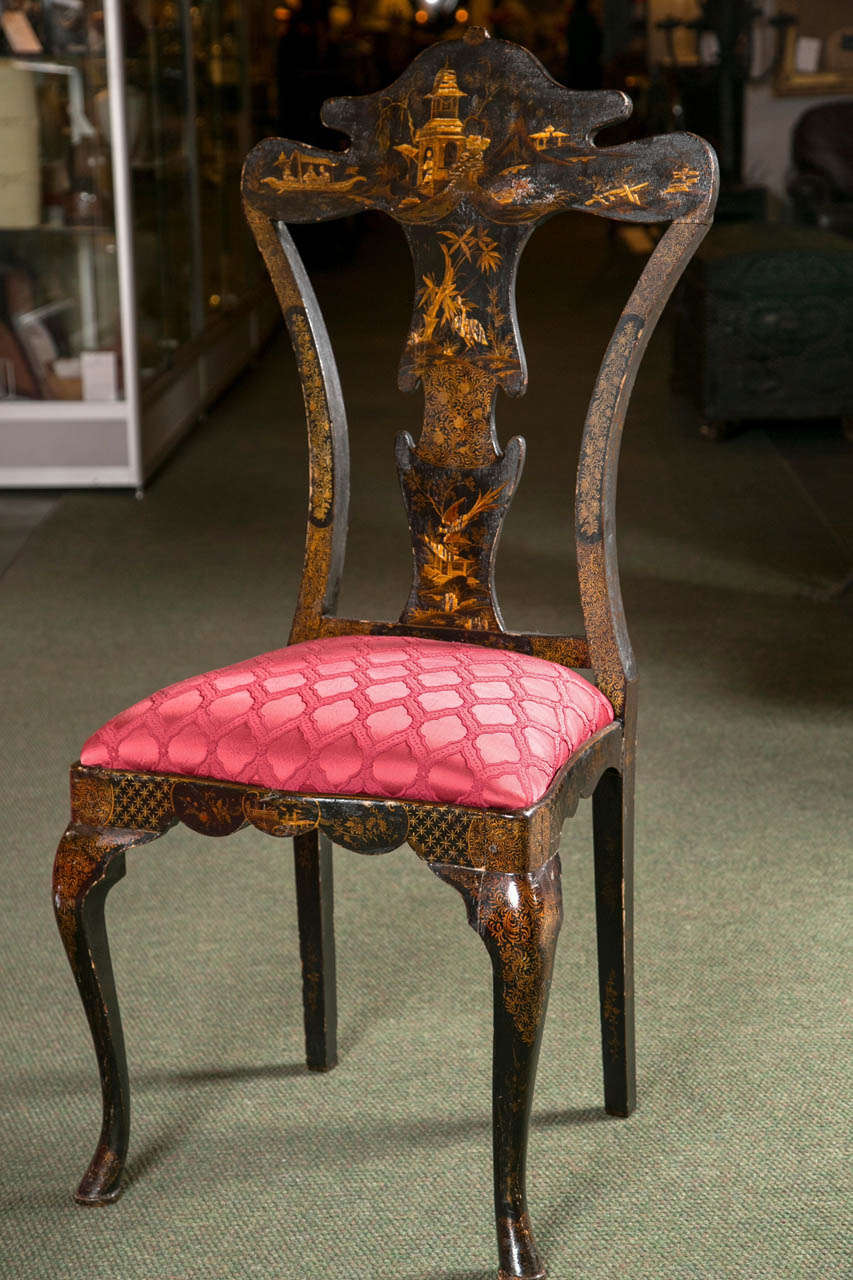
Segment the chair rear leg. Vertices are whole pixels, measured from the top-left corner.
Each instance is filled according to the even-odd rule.
[[[95,1154],[74,1196],[82,1204],[104,1204],[118,1199],[128,1144],[130,1112],[129,1088],[123,1034],[104,920],[104,902],[109,889],[125,874],[124,855],[128,847],[156,838],[153,834],[90,827],[71,823],[63,836],[56,854],[53,877],[54,908],[60,932],[90,1025],[100,1073],[103,1105],[102,1130]]]
[[[294,855],[298,919],[303,982],[303,1002],[307,1067],[316,1071],[330,1070],[337,1064],[337,1018],[335,948],[333,914],[332,846],[327,836],[316,830],[294,836]]]
[[[593,795],[593,820],[599,987],[602,1039],[605,1109],[611,1115],[628,1116],[636,1106],[633,953],[633,772],[608,769],[600,779]]]

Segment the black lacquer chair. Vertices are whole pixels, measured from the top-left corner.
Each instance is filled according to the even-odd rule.
[[[222,837],[246,825],[294,840],[308,1066],[327,1070],[336,1062],[331,842],[371,854],[408,843],[439,877],[461,892],[494,967],[494,1174],[500,1277],[543,1276],[526,1209],[525,1163],[530,1105],[561,911],[558,846],[563,823],[584,796],[592,796],[605,1106],[610,1114],[626,1116],[635,1104],[631,889],[636,672],[622,609],[614,536],[614,501],[621,430],[636,371],[661,309],[712,218],[717,186],[716,157],[702,140],[682,133],[598,150],[592,135],[631,111],[622,92],[571,92],[552,80],[528,51],[474,31],[429,49],[384,93],[327,103],[323,121],[352,138],[349,150],[332,153],[275,138],[258,145],[246,161],[243,184],[246,214],[276,289],[296,352],[309,424],[310,499],[303,578],[288,647],[166,688],[119,715],[90,738],[71,772],[72,818],[58,849],[53,890],[59,926],[89,1019],[101,1072],[105,1118],[97,1150],[76,1194],[83,1203],[105,1203],[118,1196],[128,1140],[130,1090],[102,910],[107,891],[124,873],[125,850],[157,839],[179,820],[197,832]],[[576,497],[576,535],[584,635],[560,636],[505,631],[494,591],[493,564],[499,531],[523,467],[524,440],[499,445],[493,420],[497,388],[518,396],[527,381],[512,296],[519,254],[537,223],[565,208],[637,222],[669,222],[616,326],[595,384],[582,440]],[[397,463],[411,530],[414,570],[410,596],[398,622],[357,621],[335,615],[347,523],[348,475],[346,422],[338,380],[322,318],[285,224],[346,216],[370,207],[386,211],[403,226],[414,262],[417,295],[399,374],[402,389],[423,388],[424,410],[421,438],[397,440]]]

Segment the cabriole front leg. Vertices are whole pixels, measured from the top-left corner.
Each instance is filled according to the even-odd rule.
[[[491,955],[494,974],[493,1119],[495,1204],[500,1262],[499,1280],[522,1277],[528,1280],[545,1275],[533,1238],[526,1201],[526,1159],[531,1105],[558,934],[562,919],[562,907],[559,858],[555,857],[535,873],[525,876],[484,873],[479,905],[478,930]]]
[[[109,889],[125,874],[124,855],[127,848],[156,838],[155,834],[114,829],[101,829],[72,823],[66,830],[57,850],[53,875],[54,907],[58,926],[90,1026],[99,1067],[103,1102],[103,1120],[100,1138],[94,1156],[74,1196],[81,1204],[108,1204],[119,1196],[129,1134],[129,1088],[123,1035],[104,918],[104,902]]]
[[[532,1234],[526,1199],[526,1160],[532,1099],[558,934],[563,919],[559,859],[556,855],[534,873],[523,874],[461,872],[459,868],[433,866],[435,871],[462,891],[468,901],[470,921],[482,938],[492,958],[494,982],[493,1097],[493,1139],[495,1206],[500,1268],[497,1280],[540,1280],[545,1274]]]

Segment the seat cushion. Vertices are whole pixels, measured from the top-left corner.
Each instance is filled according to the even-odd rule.
[[[304,642],[181,681],[153,694],[109,721],[87,741],[80,755],[83,765],[197,776],[295,792],[404,798],[503,809],[525,808],[539,800],[564,762],[591,735],[613,720],[613,708],[601,692],[576,672],[532,656],[461,643],[392,636],[350,636]]]

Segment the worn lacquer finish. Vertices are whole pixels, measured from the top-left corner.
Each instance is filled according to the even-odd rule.
[[[104,920],[104,901],[109,890],[125,873],[124,856],[127,849],[155,838],[156,834],[138,830],[94,826],[71,821],[57,849],[53,875],[53,899],[57,924],[90,1025],[101,1079],[103,1120],[96,1152],[75,1193],[78,1202],[91,1204],[106,1203],[118,1198],[129,1139],[129,1086],[123,1035]],[[103,788],[90,787],[90,795]]]
[[[602,1037],[605,1108],[609,1114],[627,1116],[634,1108],[636,1100],[636,1081],[634,1041],[633,940],[633,771],[630,761],[623,761],[622,770],[608,769],[601,775],[593,795],[594,858],[601,1027]]]
[[[435,873],[462,893],[472,927],[479,933],[491,957],[493,968],[493,1133],[495,1214],[501,1277],[539,1277],[545,1274],[535,1244],[529,1218],[526,1189],[526,1162],[530,1110],[558,934],[562,921],[562,906],[559,857],[555,855],[533,872],[523,876],[509,873],[480,872],[434,863]]]
[[[294,858],[301,959],[303,978],[303,1002],[307,1066],[312,1070],[329,1071],[337,1063],[337,1015],[335,949],[333,918],[332,849],[328,836],[315,827],[294,836]]]
[[[289,642],[293,643],[317,635],[317,621],[335,609],[344,559],[349,505],[349,455],[346,417],[337,369],[323,318],[293,241],[283,223],[274,224],[245,202],[246,216],[271,277],[294,348],[302,384],[309,443],[309,508],[302,578]]]
[[[152,839],[180,822],[204,836],[224,836],[249,825],[270,836],[299,838],[315,832],[354,852],[373,854],[386,853],[406,843],[427,863],[436,861],[522,875],[546,862],[557,849],[562,826],[581,798],[590,796],[604,770],[617,765],[621,757],[622,727],[617,721],[596,732],[562,767],[545,796],[534,807],[509,812],[436,803],[342,795],[314,796],[274,791],[248,785],[169,774],[128,772],[76,765],[71,770],[71,810],[73,822],[91,829],[128,830]]]
[[[628,403],[642,357],[661,313],[687,262],[708,231],[706,223],[685,221],[672,225],[657,245],[623,311],[602,363],[593,391],[583,433],[576,488],[575,527],[581,601],[592,666],[600,689],[607,694],[617,713],[631,720],[631,708],[625,704],[637,674],[626,626],[619,577],[615,532],[615,507],[618,465],[622,434]]]
[[[397,440],[397,463],[412,534],[414,567],[412,591],[400,621],[421,626],[446,626],[449,620],[466,629],[500,632],[503,624],[494,589],[494,560],[501,527],[519,479],[524,461],[524,442],[517,436],[510,441],[506,451],[487,465],[472,467],[435,466],[424,460],[406,433]]]
[[[629,100],[619,92],[576,93],[556,83],[527,51],[477,32],[427,49],[387,91],[327,103],[323,119],[350,137],[348,150],[332,152],[274,138],[255,147],[245,163],[243,195],[247,218],[270,273],[291,335],[303,388],[309,443],[309,505],[304,567],[290,641],[356,634],[417,635],[527,653],[571,667],[587,669],[615,707],[616,720],[586,741],[557,774],[540,802],[525,811],[504,811],[358,795],[285,793],[219,779],[72,766],[71,819],[56,856],[55,905],[62,936],[89,1019],[101,1074],[104,1118],[99,1146],[77,1194],[87,1203],[105,1203],[118,1196],[129,1133],[129,1097],[121,1027],[103,920],[105,893],[123,872],[126,849],[156,839],[179,822],[202,835],[220,838],[247,826],[294,842],[307,1062],[315,1071],[332,1068],[337,1058],[331,843],[362,854],[382,854],[405,843],[444,880],[459,890],[491,957],[494,979],[493,1088],[495,1207],[501,1280],[535,1280],[544,1275],[526,1208],[525,1168],[530,1107],[561,913],[559,847],[562,826],[583,797],[593,797],[595,884],[605,1104],[610,1114],[627,1115],[634,1105],[632,906],[633,771],[636,740],[636,671],[622,607],[614,529],[617,464],[625,413],[641,356],[670,291],[708,226],[716,197],[716,158],[704,142],[684,133],[606,149],[594,145],[595,131],[629,113]],[[521,394],[527,379],[513,296],[519,256],[536,224],[564,208],[632,221],[670,222],[626,306],[600,367],[584,429],[576,491],[576,540],[584,635],[506,632],[494,586],[494,564],[502,524],[522,474],[524,440],[499,443],[495,422],[496,393]],[[397,622],[337,617],[335,610],[344,557],[349,492],[347,427],[340,385],[323,319],[286,224],[345,216],[366,208],[381,209],[402,224],[411,250],[415,281],[412,315],[400,362],[400,386],[423,391],[423,421],[419,438],[398,437],[395,456],[411,534],[413,573],[411,591]]]

